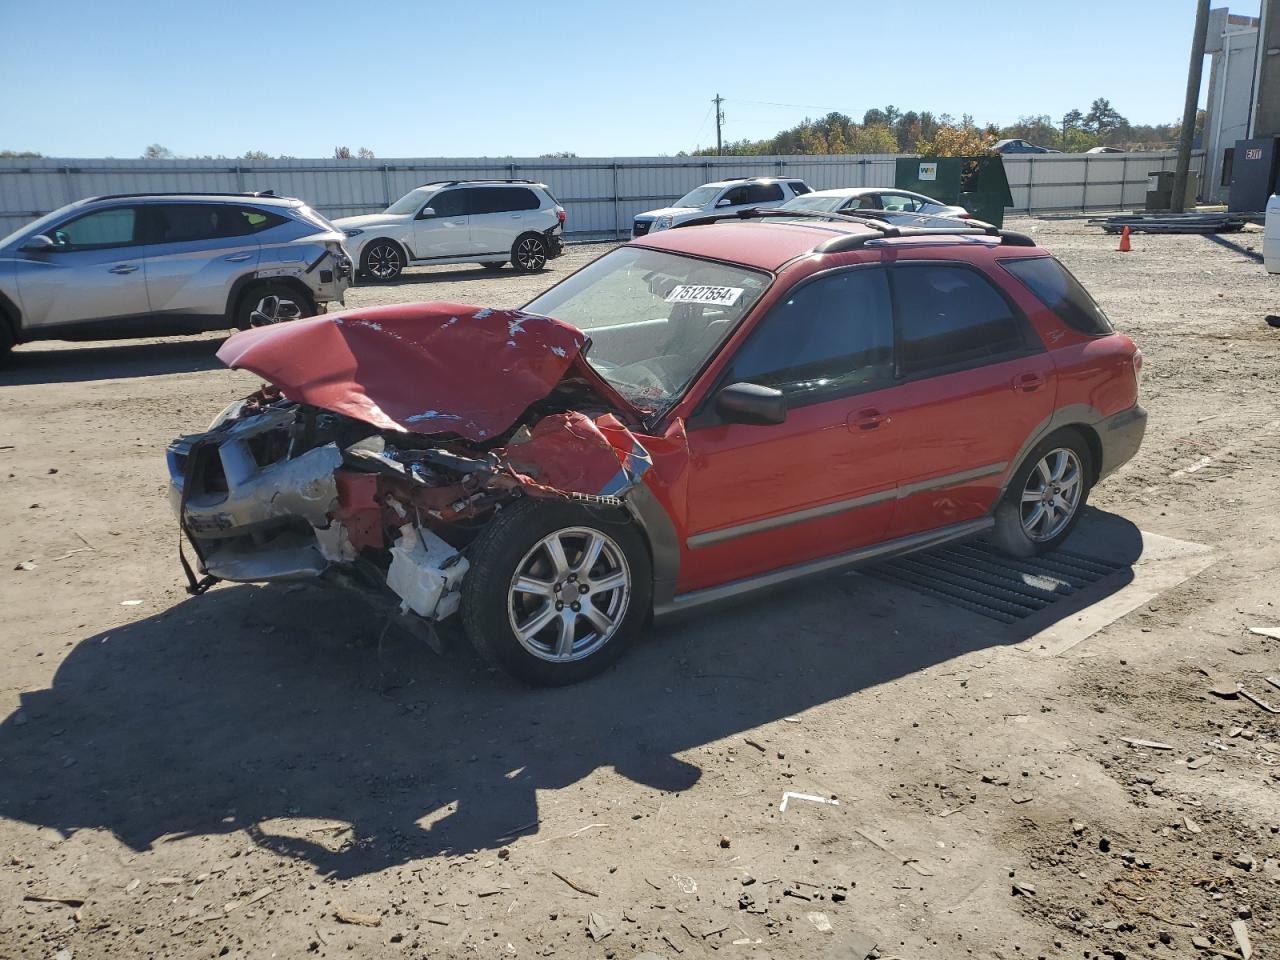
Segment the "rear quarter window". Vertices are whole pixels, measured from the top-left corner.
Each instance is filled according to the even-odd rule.
[[[1112,333],[1113,329],[1106,315],[1075,277],[1052,256],[1001,260],[1002,267],[1020,281],[1067,325],[1082,333],[1098,336]]]

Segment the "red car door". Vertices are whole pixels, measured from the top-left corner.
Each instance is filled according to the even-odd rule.
[[[897,504],[889,536],[898,537],[980,517],[990,510],[1025,441],[1051,416],[1055,405],[1056,369],[1043,344],[1017,308],[978,269],[958,263],[921,262],[896,266],[891,273],[898,341],[898,377],[903,386],[894,424],[903,446]]]
[[[682,554],[678,592],[700,589],[883,540],[892,517],[898,468],[899,436],[891,424],[893,330],[886,270],[877,265],[828,273],[800,283],[761,320],[733,356],[716,386],[745,382],[778,388],[788,399],[786,422],[768,425],[729,422],[715,410],[715,389],[687,423],[690,469],[687,491],[687,538]]]

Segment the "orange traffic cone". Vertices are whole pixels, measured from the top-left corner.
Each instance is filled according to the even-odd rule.
[[[1122,232],[1119,246],[1118,248],[1119,252],[1127,252],[1131,251],[1130,233],[1130,229],[1128,225],[1124,225]]]

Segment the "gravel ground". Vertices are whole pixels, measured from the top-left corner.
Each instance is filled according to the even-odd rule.
[[[156,342],[24,345],[0,376],[0,609],[0,957],[621,957],[864,958],[873,944],[885,958],[1239,956],[1233,921],[1245,924],[1258,960],[1280,955],[1280,719],[1245,699],[1213,697],[1211,685],[1234,680],[1279,705],[1280,644],[1247,628],[1280,625],[1275,469],[1280,451],[1280,332],[1265,326],[1280,289],[1256,261],[1261,236],[1135,238],[1132,254],[1081,221],[1013,221],[1062,257],[1145,352],[1149,435],[1138,457],[1094,492],[1094,513],[1215,548],[1216,563],[1055,658],[1024,653],[1019,632],[863,576],[836,576],[657,631],[605,676],[568,690],[526,690],[487,670],[461,647],[439,657],[374,621],[357,600],[312,588],[221,585],[196,600],[183,594],[162,454],[170,437],[202,428],[216,409],[257,385],[213,359],[219,336]],[[412,270],[396,285],[353,289],[351,305],[437,299],[514,307],[608,247],[575,246],[544,275],[492,274],[478,268]],[[839,805],[795,800],[779,811],[784,790],[839,800]],[[1159,741],[1173,749],[1133,748],[1120,737]]]

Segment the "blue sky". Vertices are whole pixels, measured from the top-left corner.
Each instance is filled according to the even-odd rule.
[[[868,107],[888,105],[1005,123],[1025,114],[1061,114],[1103,95],[1132,122],[1166,122],[1181,114],[1195,0],[835,0],[828,2],[653,0],[539,3],[475,0],[468,3],[199,0],[58,0],[0,0],[0,149],[27,149],[64,157],[137,156],[155,141],[182,155],[238,155],[251,148],[302,157],[329,156],[335,144],[370,147],[379,157],[531,155],[568,149],[582,156],[658,154],[715,144],[710,97],[726,96],[726,139],[765,137],[804,118],[838,110],[859,118]],[[1257,16],[1259,0],[1235,0],[1232,12]]]

